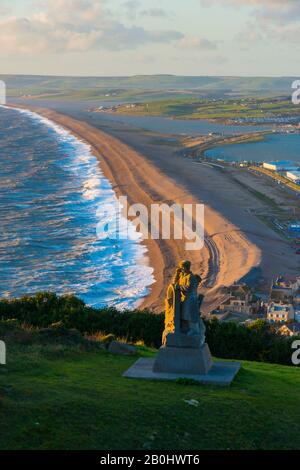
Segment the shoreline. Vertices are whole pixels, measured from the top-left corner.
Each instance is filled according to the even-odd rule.
[[[190,147],[185,147],[184,150],[190,152],[188,153],[193,153],[197,152],[197,158],[211,159],[211,161],[219,162],[217,160],[211,157],[207,157],[206,154],[207,151],[216,149],[219,147],[231,146],[245,143],[249,144],[250,143],[264,142],[267,135],[272,135],[273,133],[269,131],[264,131],[260,132],[250,133],[241,134],[237,136],[236,135],[217,138],[211,141],[204,142]]]
[[[205,210],[205,226],[206,232],[204,249],[197,251],[185,251],[183,240],[154,240],[150,239],[142,241],[148,250],[145,256],[149,258],[150,264],[154,271],[155,283],[149,287],[150,293],[141,303],[140,308],[150,308],[157,312],[163,311],[165,291],[179,260],[189,258],[192,262],[194,271],[200,273],[205,280],[203,291],[207,295],[205,311],[221,297],[219,291],[222,286],[231,284],[242,277],[259,264],[261,257],[260,249],[249,241],[241,232],[238,227],[234,226],[220,214],[206,205]],[[64,127],[81,140],[90,145],[92,151],[99,161],[100,167],[105,177],[110,181],[117,196],[126,195],[130,204],[135,203],[141,203],[148,207],[152,204],[165,202],[170,203],[192,204],[201,203],[199,199],[195,198],[188,190],[166,175],[162,175],[157,167],[147,160],[144,156],[116,138],[84,122],[51,110],[34,106],[18,106],[39,114]],[[230,230],[230,236],[225,235]]]

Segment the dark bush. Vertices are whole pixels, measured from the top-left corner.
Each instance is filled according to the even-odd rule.
[[[221,358],[236,359],[242,359],[252,361],[266,362],[291,365],[291,358],[293,350],[291,346],[295,338],[289,338],[279,335],[273,327],[264,321],[260,320],[254,322],[247,327],[232,322],[222,323],[217,320],[213,320],[206,323],[207,330],[206,337],[213,355]]]
[[[42,328],[58,325],[62,325],[68,329],[76,329],[83,333],[93,334],[100,331],[107,334],[113,333],[116,337],[121,337],[133,342],[143,340],[148,346],[159,347],[161,342],[161,337],[163,329],[164,319],[163,315],[154,315],[150,311],[146,310],[141,311],[137,310],[130,311],[126,310],[121,312],[114,308],[110,307],[99,309],[95,309],[88,307],[80,300],[74,296],[67,295],[58,297],[55,293],[42,292],[31,297],[27,296],[19,299],[0,300],[0,318],[5,319],[15,319],[22,323]]]

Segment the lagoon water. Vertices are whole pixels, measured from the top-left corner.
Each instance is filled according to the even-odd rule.
[[[116,100],[112,102],[106,101],[102,102],[100,101],[91,103],[90,101],[65,101],[61,102],[53,100],[40,100],[39,105],[46,108],[53,109],[76,118],[79,115],[85,118],[92,119],[93,123],[102,126],[110,125],[108,123],[117,123],[123,125],[132,127],[134,129],[142,129],[147,131],[154,132],[178,135],[186,134],[191,135],[204,135],[212,132],[227,135],[238,134],[242,134],[246,132],[254,132],[273,129],[273,125],[248,125],[244,126],[238,125],[228,125],[211,122],[207,120],[183,119],[174,119],[166,117],[156,116],[138,116],[122,114],[102,112],[93,112],[88,110],[101,106],[112,106],[120,104],[124,104],[124,102]],[[24,104],[24,100],[13,99],[16,105],[19,103]],[[36,105],[36,102],[28,100],[30,104]]]
[[[134,116],[101,112],[99,113],[94,113],[93,116],[94,121],[110,121],[128,125],[150,131],[178,135],[182,134],[197,135],[204,135],[212,132],[227,135],[238,134],[242,134],[246,132],[255,132],[272,128],[274,126],[250,125],[245,126],[237,125],[225,125],[207,121],[208,120],[174,119],[164,117],[148,116]]]
[[[0,107],[0,213],[1,217],[0,236],[0,297],[15,297],[47,289],[59,293],[74,293],[93,306],[115,305],[120,308],[133,307],[147,294],[149,286],[153,283],[153,270],[145,264],[145,249],[133,225],[123,221],[130,236],[120,240],[102,236],[109,228],[109,215],[116,202],[116,197],[109,182],[101,172],[98,161],[87,144],[80,141],[58,125],[31,112]]]
[[[264,140],[259,142],[236,144],[216,147],[205,152],[205,156],[226,161],[244,161],[267,162],[279,160],[289,160],[300,164],[300,134],[272,134],[266,136]]]

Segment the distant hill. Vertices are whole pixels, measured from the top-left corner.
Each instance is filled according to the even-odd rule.
[[[142,75],[127,77],[76,77],[9,75],[0,75],[0,79],[6,82],[9,97],[30,94],[44,94],[74,92],[78,91],[99,90],[111,90],[115,89],[124,91],[143,90],[155,91],[159,90],[166,91],[176,91],[180,92],[189,90],[198,93],[202,93],[206,95],[268,95],[277,94],[289,95],[291,92],[291,84],[297,77],[220,77],[199,76],[152,75],[146,76]]]

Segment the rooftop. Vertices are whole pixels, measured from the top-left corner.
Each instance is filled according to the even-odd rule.
[[[299,165],[295,162],[291,161],[281,160],[282,161],[278,161],[264,162],[271,165],[279,166],[286,165],[297,168],[298,166]]]
[[[298,282],[298,278],[285,276],[279,276],[273,283],[272,288],[290,288],[292,287]]]
[[[298,333],[299,332],[300,334],[300,323],[299,323],[293,322],[295,323],[289,323],[285,325],[284,325],[283,329],[285,327],[289,329],[290,331],[294,333]]]

